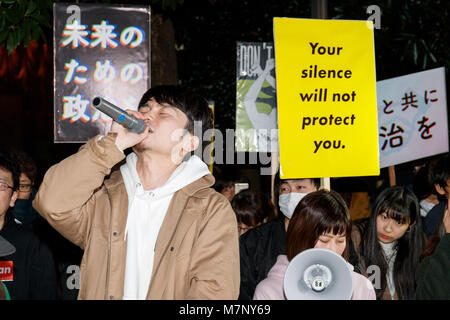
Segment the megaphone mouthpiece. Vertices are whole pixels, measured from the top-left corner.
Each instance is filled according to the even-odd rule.
[[[320,292],[326,289],[333,280],[332,274],[330,270],[327,266],[319,264],[314,264],[316,265],[312,265],[305,270],[303,275],[303,279],[309,288],[316,292]]]

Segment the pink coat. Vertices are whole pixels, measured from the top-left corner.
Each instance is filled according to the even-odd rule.
[[[289,263],[286,255],[278,255],[276,263],[269,272],[266,278],[259,283],[256,288],[253,299],[256,300],[286,300],[283,288],[283,281],[285,272]],[[353,271],[353,265],[348,264],[349,269],[352,271],[353,277],[353,293],[351,299],[354,300],[375,300],[376,298],[375,291],[371,282],[365,277]]]

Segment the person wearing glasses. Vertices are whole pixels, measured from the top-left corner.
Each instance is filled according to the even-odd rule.
[[[21,171],[20,175],[18,193],[17,199],[14,207],[11,212],[14,216],[15,222],[31,228],[32,223],[40,216],[36,210],[32,206],[32,202],[37,192],[36,188],[33,187],[36,180],[37,166],[31,157],[24,152],[19,150],[15,150],[10,154],[13,156],[14,160],[19,166]]]
[[[0,236],[16,248],[15,252],[0,257],[0,266],[3,270],[0,274],[0,280],[6,286],[12,300],[45,299],[56,299],[57,295],[57,286],[55,266],[52,253],[46,245],[30,230],[19,224],[14,221],[14,217],[10,208],[14,207],[19,194],[20,174],[20,167],[12,156],[8,153],[0,152]]]

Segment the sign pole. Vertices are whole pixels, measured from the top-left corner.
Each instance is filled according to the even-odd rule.
[[[393,165],[388,167],[389,180],[389,184],[390,186],[394,186],[396,185],[396,181],[395,166]]]
[[[312,8],[311,13],[311,17],[314,18],[323,19],[327,19],[327,0],[311,0]]]
[[[279,168],[278,154],[280,154],[277,152],[272,152],[271,155],[271,198],[272,204],[276,207],[277,207],[276,203],[275,194],[275,177]]]

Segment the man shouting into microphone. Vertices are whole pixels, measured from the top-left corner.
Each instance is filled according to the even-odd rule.
[[[203,131],[212,127],[211,112],[206,101],[188,90],[177,86],[158,86],[147,91],[140,101],[138,111],[127,111],[132,115],[146,122],[147,128],[141,135],[128,131],[115,122],[106,136],[96,136],[82,146],[78,152],[50,168],[46,174],[32,206],[57,230],[68,239],[85,250],[81,265],[81,283],[78,299],[237,299],[239,292],[239,260],[237,224],[235,216],[227,199],[210,188],[215,182],[204,162],[194,154],[185,160],[202,143],[194,133],[194,121],[201,121]],[[116,171],[112,168],[125,158],[123,151],[130,147],[132,151]]]

